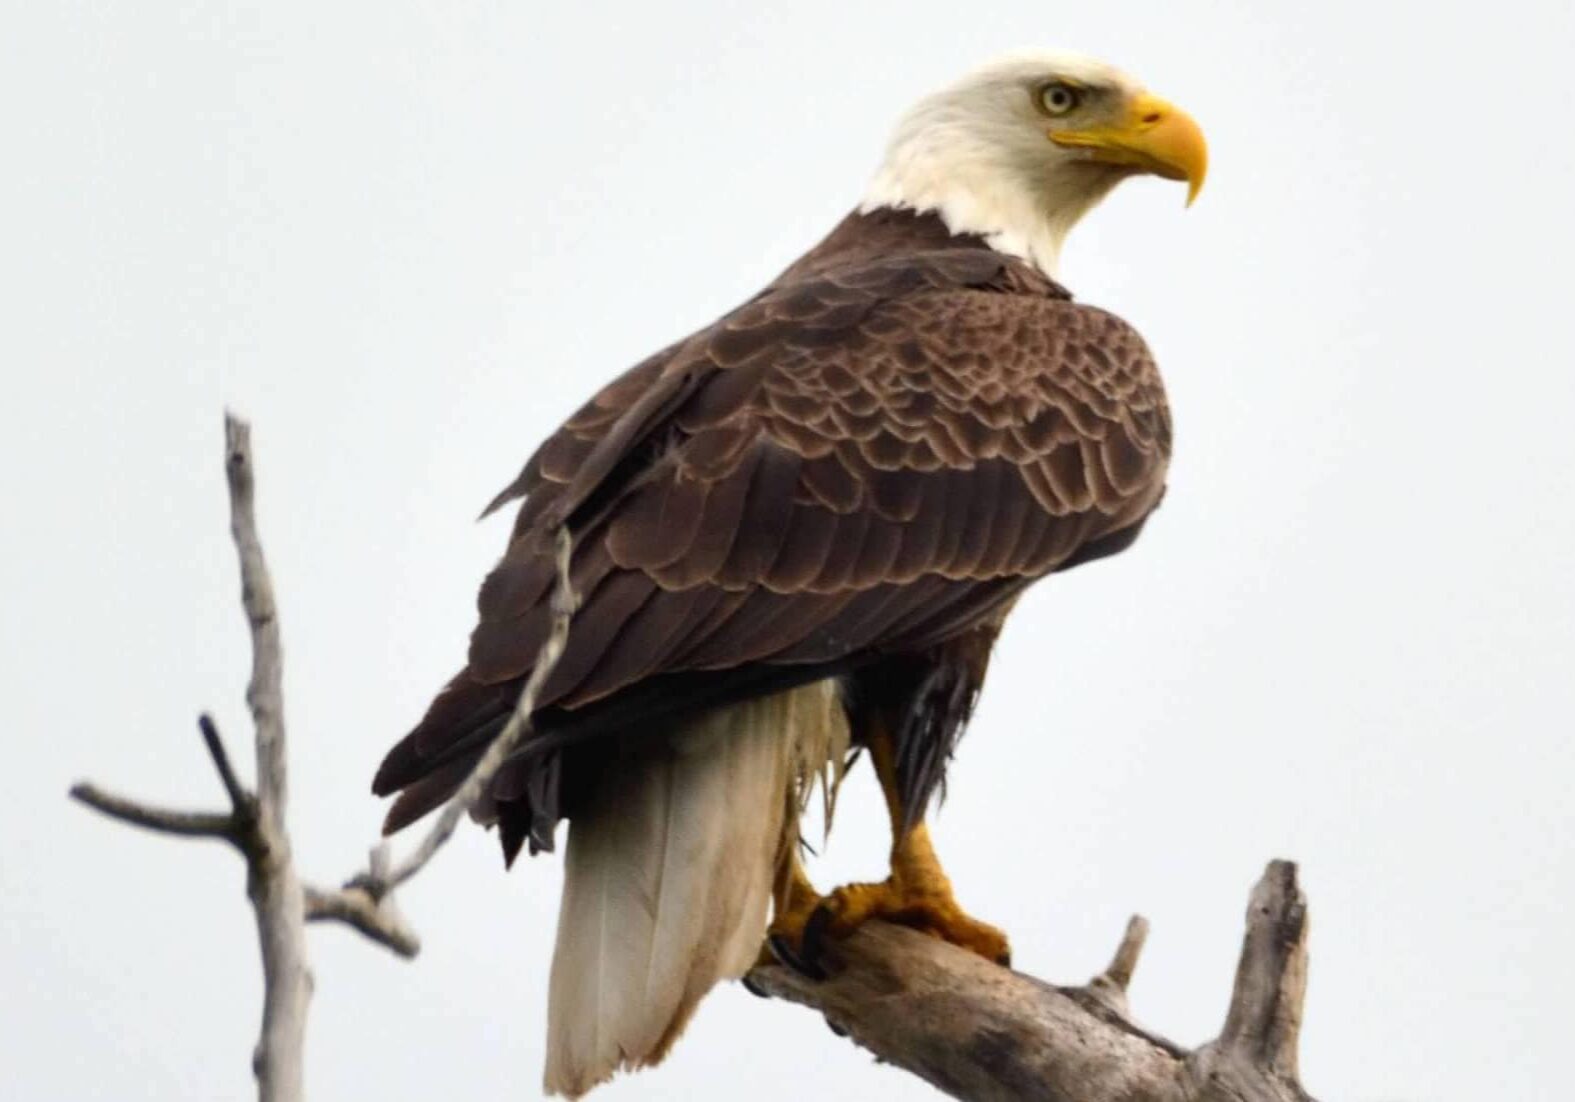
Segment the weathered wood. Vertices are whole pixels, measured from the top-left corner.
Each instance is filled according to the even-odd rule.
[[[884,923],[870,923],[836,946],[835,973],[819,983],[778,964],[755,968],[748,977],[752,988],[819,1010],[833,1027],[887,1062],[913,1073],[954,1097],[985,1102],[1032,1099],[1054,1102],[1312,1102],[1296,1081],[1296,1044],[1306,976],[1306,909],[1291,863],[1275,861],[1254,891],[1227,1025],[1219,1040],[1191,1052],[1134,1024],[1126,1012],[1125,990],[1147,931],[1146,921],[1134,918],[1109,969],[1085,987],[1063,988],[1006,969],[927,935]]]
[[[221,838],[236,846],[246,859],[248,893],[255,915],[264,973],[264,1016],[253,1058],[260,1102],[299,1102],[303,1093],[305,1029],[312,985],[303,931],[307,922],[339,922],[406,958],[417,955],[421,943],[394,906],[393,889],[419,872],[442,847],[519,739],[527,735],[534,698],[561,655],[576,602],[567,571],[572,545],[566,529],[559,533],[553,632],[509,722],[409,858],[395,868],[384,843],[374,847],[368,869],[334,891],[304,884],[296,872],[286,820],[288,761],[282,690],[282,650],[277,608],[255,517],[255,489],[249,425],[230,414],[225,417],[225,464],[232,535],[240,565],[242,601],[251,635],[252,671],[246,695],[255,730],[257,788],[254,794],[239,781],[215,724],[206,714],[198,720],[204,743],[232,806],[228,813],[182,811],[153,806],[80,782],[70,789],[71,797],[117,820],[172,835]]]
[[[88,782],[77,782],[68,792],[72,798],[106,815],[125,823],[158,832],[187,837],[205,837],[236,841],[235,823],[232,814],[225,812],[195,812],[158,807],[104,790]]]
[[[308,885],[305,890],[307,922],[329,921],[342,923],[405,958],[414,958],[420,951],[420,938],[404,923],[391,892],[377,897],[352,883],[336,891],[325,891]],[[387,878],[390,860],[386,843],[379,843],[371,852],[369,867],[371,876]]]
[[[282,649],[277,609],[255,519],[254,488],[249,425],[230,414],[225,417],[226,468],[231,514],[231,530],[240,565],[242,601],[252,639],[252,671],[246,694],[255,729],[257,787],[248,858],[248,894],[253,904],[266,980],[262,1025],[253,1060],[261,1102],[298,1102],[303,1096],[305,1023],[313,984],[305,947],[305,892],[295,870],[286,823],[288,786],[287,745],[282,696]],[[227,788],[234,784],[233,773],[217,766]],[[223,744],[203,730],[210,747]],[[216,764],[228,758],[221,753],[215,756]]]

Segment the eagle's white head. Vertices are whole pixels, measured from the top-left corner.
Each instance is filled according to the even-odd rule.
[[[916,104],[900,120],[860,209],[867,211],[885,207],[936,212],[954,233],[982,234],[995,249],[1025,258],[1053,276],[1063,241],[1073,225],[1125,177],[1145,172],[1188,182],[1189,204],[1202,186],[1208,153],[1201,130],[1189,115],[1147,91],[1129,76],[1103,62],[1069,53],[1035,52],[1008,56],[988,64]]]

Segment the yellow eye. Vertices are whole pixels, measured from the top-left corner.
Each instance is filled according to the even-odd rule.
[[[1070,86],[1060,82],[1051,82],[1040,87],[1037,98],[1041,109],[1047,114],[1053,117],[1064,115],[1079,105],[1080,99],[1078,92]]]

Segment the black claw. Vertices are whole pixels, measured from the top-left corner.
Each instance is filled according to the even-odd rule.
[[[751,978],[747,973],[741,980],[742,985],[746,991],[758,998],[767,999],[771,997],[767,991]]]
[[[848,1030],[840,1026],[829,1018],[826,1018],[825,1021],[828,1027],[833,1034],[841,1038],[845,1038],[850,1035]]]
[[[827,935],[832,916],[829,908],[823,902],[812,912],[803,929],[800,952],[802,956],[824,974],[824,969],[821,964],[825,954]]]
[[[777,961],[781,964],[794,970],[798,970],[799,961],[789,942],[783,935],[776,933],[768,933],[767,940],[767,946]]]
[[[781,964],[816,982],[824,981],[828,974],[819,965],[815,959],[808,957],[793,947],[782,934],[771,933],[766,940],[772,953]],[[808,931],[806,927],[806,944]]]
[[[1008,950],[1003,952],[996,958],[995,963],[1004,968],[1011,969],[1011,952]]]

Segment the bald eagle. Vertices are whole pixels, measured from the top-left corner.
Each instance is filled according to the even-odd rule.
[[[1122,179],[1144,173],[1187,182],[1189,203],[1205,177],[1206,145],[1194,120],[1111,66],[1071,54],[1039,53],[1001,59],[922,100],[902,117],[862,203],[822,240],[749,301],[642,362],[605,387],[543,443],[488,511],[523,498],[505,554],[482,586],[466,665],[380,765],[373,791],[397,795],[385,827],[397,831],[449,798],[507,719],[548,633],[557,527],[573,533],[571,581],[581,600],[562,656],[543,686],[530,735],[497,775],[475,813],[497,828],[506,858],[553,849],[556,822],[568,819],[565,878],[550,986],[545,1088],[576,1097],[621,1069],[659,1061],[714,983],[746,973],[767,942],[781,959],[814,975],[826,942],[875,917],[906,924],[1005,963],[1007,938],[957,905],[923,820],[982,685],[994,639],[1021,592],[1043,577],[1129,546],[1163,494],[1172,428],[1160,378],[1142,338],[1117,316],[1074,302],[1055,277],[1066,233]],[[820,893],[800,868],[798,821],[812,783],[839,770],[865,751],[888,802],[893,840],[887,878]]]

